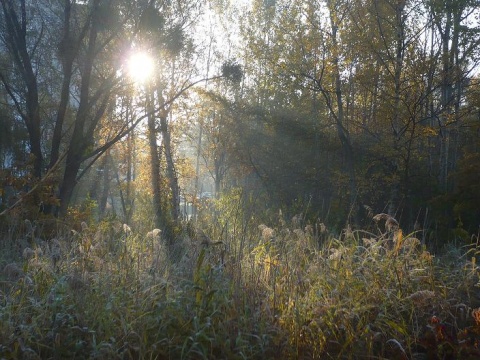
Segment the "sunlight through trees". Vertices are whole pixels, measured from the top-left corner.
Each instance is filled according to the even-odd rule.
[[[480,8],[477,0],[208,0],[177,1],[159,0],[0,0],[0,248],[0,317],[8,325],[0,326],[0,358],[27,358],[30,353],[46,358],[96,357],[108,347],[121,358],[270,358],[281,352],[287,358],[359,357],[362,348],[373,358],[416,358],[431,351],[449,351],[438,358],[457,358],[475,352],[479,322],[477,297],[480,182]],[[98,300],[104,308],[98,315],[69,297],[73,290],[90,303]],[[458,340],[466,333],[476,338],[472,344]],[[139,328],[137,321],[146,316],[149,329]],[[113,309],[127,308],[121,320]],[[452,275],[434,256],[451,265]],[[91,329],[108,323],[105,333]],[[239,323],[248,314],[255,322]],[[448,299],[458,299],[455,312]],[[423,338],[418,324],[429,329]],[[372,304],[378,301],[388,304],[384,309]],[[67,326],[72,337],[60,335]],[[447,330],[449,320],[458,327]],[[66,319],[70,309],[80,309]],[[94,345],[90,334],[100,337]]]

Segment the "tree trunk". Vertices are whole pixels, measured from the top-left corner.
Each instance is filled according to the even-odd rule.
[[[60,51],[63,58],[62,65],[63,77],[59,103],[57,113],[52,140],[49,169],[56,163],[59,158],[63,127],[70,97],[70,89],[74,60],[79,48],[79,41],[76,42],[72,39],[70,29],[71,7],[70,1],[65,1],[64,16],[64,26],[62,39],[60,43],[61,47]],[[83,38],[84,35],[80,36]]]
[[[452,22],[451,1],[447,0],[445,8],[447,12],[445,22],[445,26],[442,32],[440,21],[436,23],[441,34],[442,44],[442,72],[441,97],[442,113],[440,117],[440,130],[439,134],[440,138],[439,175],[439,180],[440,188],[446,192],[448,188],[448,182],[449,140],[449,134],[448,121],[451,114],[452,96],[452,65],[450,61],[450,42]]]
[[[330,18],[330,22],[332,30],[331,37],[332,41],[333,65],[333,70],[335,85],[335,89],[336,113],[331,103],[329,106],[332,116],[335,118],[337,131],[344,152],[345,162],[345,166],[349,179],[350,205],[351,209],[355,209],[356,198],[357,194],[357,188],[355,172],[353,150],[349,133],[345,125],[344,105],[343,103],[342,86],[339,65],[340,58],[339,53],[340,49],[339,48],[337,33],[338,28],[337,17],[335,6],[336,5],[329,1]],[[353,211],[354,216],[356,216],[357,212]]]
[[[225,162],[226,155],[225,151],[221,150],[220,151],[217,147],[216,152],[221,151],[215,157],[214,161],[215,171],[215,176],[214,180],[215,188],[215,197],[218,198],[221,191],[221,188],[222,184],[225,174]]]
[[[403,11],[405,3],[400,1],[396,3],[395,10],[395,25],[396,29],[395,38],[395,50],[394,90],[394,99],[392,119],[393,139],[394,158],[391,165],[392,171],[392,183],[388,211],[389,215],[394,216],[398,210],[399,200],[399,196],[401,189],[401,181],[399,171],[402,165],[398,163],[401,158],[401,151],[399,143],[400,139],[403,135],[403,125],[401,115],[400,103],[401,95],[401,78],[403,69],[405,34],[403,15]]]
[[[161,185],[160,162],[160,157],[157,144],[157,132],[155,118],[153,111],[153,95],[151,90],[147,90],[147,112],[149,113],[148,118],[148,133],[150,156],[150,163],[151,181],[153,197],[154,225],[157,228],[163,228],[163,220],[162,215],[163,215],[161,199]]]
[[[195,221],[197,220],[197,212],[198,208],[197,203],[197,199],[199,196],[199,183],[200,161],[202,149],[203,131],[203,125],[202,121],[200,121],[199,126],[199,133],[197,145],[196,160],[195,176],[195,180],[194,195],[192,200],[193,212],[192,216]]]
[[[110,166],[111,158],[109,152],[104,155],[105,157],[103,167],[102,166],[103,172],[103,182],[100,196],[98,200],[98,209],[100,217],[104,216],[106,210],[108,197],[110,193],[110,183],[111,179],[110,172]]]
[[[39,107],[39,103],[37,79],[27,47],[27,31],[28,31],[25,0],[21,0],[20,6],[21,10],[20,19],[11,1],[2,1],[1,3],[5,20],[5,39],[7,47],[13,58],[15,64],[22,77],[26,90],[25,99],[18,99],[16,93],[10,86],[2,74],[0,76],[10,96],[18,107],[22,101],[25,101],[26,112],[19,111],[26,125],[29,136],[30,150],[33,157],[33,176],[39,179],[42,175],[43,169],[43,155],[41,149],[41,131],[40,127],[41,123]]]
[[[462,117],[461,110],[461,102],[463,91],[463,75],[461,71],[459,41],[461,26],[462,9],[459,5],[453,16],[453,29],[451,51],[451,59],[452,69],[455,86],[454,94],[452,94],[453,110],[455,115],[453,127],[451,134],[451,150],[452,152],[450,157],[449,172],[454,172],[457,166],[458,154],[458,145],[461,117]],[[454,178],[453,176],[447,189],[448,192],[453,192],[456,186],[455,176]]]
[[[168,128],[167,114],[163,113],[164,114],[160,114],[160,129],[164,146],[165,152],[166,166],[167,172],[166,172],[169,184],[171,191],[171,211],[172,219],[174,223],[178,223],[180,216],[180,208],[178,179],[176,174],[175,167],[173,159],[173,153],[171,145],[171,141],[170,132]]]
[[[93,22],[89,32],[88,45],[85,58],[85,62],[82,71],[82,75],[80,87],[80,99],[76,116],[74,128],[67,152],[65,168],[63,179],[60,188],[60,216],[65,216],[73,196],[73,191],[77,183],[77,175],[84,158],[86,150],[93,141],[93,134],[85,135],[85,131],[87,119],[90,119],[92,123],[99,120],[100,114],[91,115],[90,91],[92,72],[97,49],[96,44],[98,33],[95,21]],[[97,7],[99,0],[94,1],[94,7]]]
[[[135,163],[135,133],[133,132],[128,134],[127,141],[127,167],[126,182],[127,180],[126,189],[126,203],[125,221],[128,225],[132,217],[134,206],[134,197],[132,193],[132,182],[134,179],[134,173],[131,165]],[[127,108],[127,121],[129,117],[129,113]]]
[[[81,154],[78,154],[75,148],[70,147],[67,156],[66,161],[66,165],[62,182],[60,188],[60,205],[59,214],[62,218],[66,215],[73,196],[73,192],[75,187],[77,183],[77,178],[76,178],[82,162]]]

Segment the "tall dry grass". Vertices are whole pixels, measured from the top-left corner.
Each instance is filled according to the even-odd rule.
[[[153,229],[142,233],[115,221],[79,225],[76,231],[67,231],[55,238],[22,242],[22,249],[12,246],[1,257],[0,308],[0,359],[90,358],[105,359],[384,359],[465,358],[477,356],[480,336],[477,248],[453,249],[443,256],[432,256],[413,234],[404,235],[399,228],[372,233],[347,227],[339,236],[333,236],[323,223],[308,224],[302,215],[288,220],[277,214],[269,223],[259,224],[235,209],[236,201],[225,204],[224,212],[192,230],[191,224],[177,237],[174,251],[166,248],[161,232]]]

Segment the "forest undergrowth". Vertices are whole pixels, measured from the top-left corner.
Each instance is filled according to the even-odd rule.
[[[0,319],[0,359],[380,359],[476,359],[480,357],[480,300],[478,256],[480,249],[476,244],[461,248],[451,248],[442,254],[432,255],[414,234],[403,234],[400,229],[377,227],[372,231],[344,229],[338,237],[331,235],[323,224],[306,225],[301,217],[290,221],[278,220],[269,225],[259,224],[238,226],[228,231],[221,221],[204,229],[187,224],[179,234],[173,247],[167,247],[160,231],[139,232],[115,220],[91,224],[83,223],[75,230],[67,228],[53,239],[43,240],[34,237],[34,224],[27,220],[13,225],[1,236]]]

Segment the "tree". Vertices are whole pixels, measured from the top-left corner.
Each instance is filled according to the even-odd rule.
[[[34,158],[33,173],[35,177],[40,178],[42,174],[43,160],[43,156],[41,146],[41,126],[39,96],[39,91],[37,81],[37,77],[32,59],[35,55],[36,47],[43,39],[43,32],[41,28],[36,31],[31,32],[28,25],[26,0],[22,0],[15,6],[13,1],[2,0],[1,2],[3,13],[2,39],[10,55],[15,67],[19,71],[19,80],[22,82],[23,88],[17,90],[9,81],[3,71],[0,74],[0,79],[15,105],[18,112],[25,124],[29,135],[30,151]]]
[[[113,94],[120,89],[125,80],[118,71],[122,65],[123,52],[129,48],[128,39],[138,15],[138,10],[130,2],[94,0],[83,3],[68,0],[61,4],[38,4],[22,0],[18,2],[2,0],[2,18],[4,25],[1,36],[13,65],[12,76],[8,77],[3,69],[0,73],[2,82],[18,113],[24,121],[29,135],[30,149],[34,157],[34,177],[41,178],[44,168],[44,149],[50,149],[49,169],[61,164],[62,173],[59,185],[60,215],[65,215],[72,199],[75,186],[85,171],[79,171],[86,161],[90,161],[85,167],[91,166],[106,150],[130,131],[136,124],[121,124],[106,138],[101,139],[95,138],[98,132],[115,114],[109,110],[114,100]],[[47,126],[49,120],[41,116],[53,102],[58,105],[52,134]],[[50,95],[52,103],[40,101],[39,92]],[[42,133],[51,134],[51,141],[42,140]],[[61,85],[51,81],[52,77],[62,79]],[[57,52],[46,51],[53,46],[58,46]],[[18,74],[20,81],[15,80]],[[60,157],[63,148],[64,156]]]

